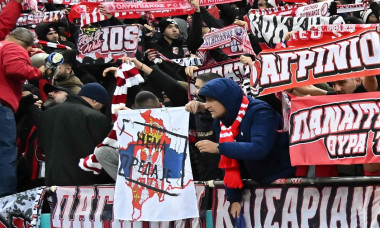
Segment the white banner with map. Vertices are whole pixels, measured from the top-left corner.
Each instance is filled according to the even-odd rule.
[[[117,134],[119,145],[119,166],[116,184],[114,210],[116,219],[139,221],[168,221],[199,217],[198,208],[188,150],[188,131],[189,115],[183,107],[173,108],[154,109],[144,110],[131,110],[119,112],[117,123]]]

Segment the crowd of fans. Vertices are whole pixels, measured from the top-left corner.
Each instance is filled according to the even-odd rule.
[[[76,60],[77,42],[80,26],[64,18],[55,23],[41,23],[32,28],[15,28],[16,21],[22,11],[21,0],[10,0],[2,10],[0,16],[0,126],[0,197],[41,185],[84,185],[113,183],[117,175],[118,149],[109,145],[100,145],[112,129],[111,112],[111,98],[116,86],[115,71],[121,62],[133,63],[146,81],[129,89],[125,107],[117,109],[135,109],[185,106],[186,110],[191,113],[190,128],[194,134],[190,134],[190,155],[194,179],[199,181],[223,179],[223,173],[219,166],[220,155],[240,161],[240,166],[232,168],[240,171],[241,178],[249,178],[262,183],[270,183],[279,178],[294,177],[318,177],[379,175],[380,165],[374,164],[343,166],[330,165],[326,166],[291,167],[288,148],[287,133],[282,132],[281,102],[273,95],[255,99],[246,99],[231,79],[221,79],[220,75],[212,73],[202,74],[195,78],[195,100],[189,101],[187,81],[200,66],[183,66],[167,61],[158,61],[158,52],[169,59],[178,59],[195,55],[203,42],[203,36],[213,29],[218,29],[236,23],[244,26],[243,17],[252,8],[264,9],[274,6],[274,2],[263,0],[254,1],[252,5],[244,0],[239,2],[217,5],[218,16],[208,7],[200,7],[198,0],[189,0],[195,9],[194,14],[167,18],[156,18],[149,20],[144,16],[135,20],[121,20],[107,14],[108,20],[89,25],[93,27],[141,23],[143,41],[134,58],[125,58],[108,63],[94,60],[80,63]],[[347,79],[317,85],[300,87],[286,91],[296,96],[358,93],[379,90],[377,75],[368,77]],[[338,14],[348,23],[379,23],[379,7],[377,2],[370,2],[370,7],[362,12]],[[233,134],[233,138],[223,138],[221,132],[226,127],[234,126],[237,116],[243,109],[246,114],[242,119],[242,125],[235,130],[242,135]],[[39,40],[65,45],[72,49],[66,50],[36,44],[30,30],[34,30]],[[217,47],[208,53],[217,63],[232,58]],[[62,53],[63,62],[55,67],[46,69],[45,59],[59,57],[56,53]],[[261,50],[256,37],[250,36],[252,48],[258,55]],[[244,55],[238,56],[244,64],[251,65],[255,56]],[[242,196],[232,190],[228,195],[231,202],[239,202]],[[61,5],[45,4],[46,10],[71,9]],[[234,212],[238,213],[240,209],[237,205]],[[337,4],[347,4],[343,0]],[[225,176],[233,172],[225,171]],[[291,38],[291,33],[285,36]]]

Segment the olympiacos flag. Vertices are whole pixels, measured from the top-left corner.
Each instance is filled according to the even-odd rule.
[[[188,150],[188,132],[189,114],[181,107],[177,108],[119,111],[117,123],[117,134],[119,146],[119,166],[116,184],[114,210],[116,219],[139,221],[168,221],[199,217],[198,208]]]

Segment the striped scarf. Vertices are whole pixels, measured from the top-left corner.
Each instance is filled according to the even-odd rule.
[[[68,46],[52,42],[42,41],[44,40],[38,40],[38,42],[36,43],[43,45],[41,46],[45,46],[53,48],[62,49],[71,50],[72,48]]]
[[[117,106],[123,105],[125,106],[127,99],[127,94],[128,88],[139,84],[144,82],[144,80],[137,69],[134,64],[128,64],[124,63],[118,68],[117,73],[116,84],[116,88],[113,95],[111,108],[112,114],[112,119],[115,124],[117,117],[114,110]],[[87,171],[91,171],[95,174],[99,174],[102,167],[96,158],[95,154],[91,154],[85,158],[80,159],[79,165],[83,170]],[[109,146],[117,149],[118,145],[116,133],[116,123],[102,143],[97,146],[97,148],[103,146]]]
[[[229,188],[242,188],[243,185],[240,174],[240,168],[238,160],[229,158],[221,154],[221,158],[219,164],[219,168],[223,168],[225,172],[224,177],[224,185]],[[235,120],[232,125],[228,128],[224,126],[222,122],[220,123],[221,129],[219,140],[219,143],[230,142],[235,142],[236,136],[238,135],[239,129],[240,124],[246,113],[249,102],[248,98],[245,96],[243,96],[242,102],[237,116]]]

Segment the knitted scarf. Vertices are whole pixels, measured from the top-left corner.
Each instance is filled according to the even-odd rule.
[[[139,84],[144,82],[144,80],[137,69],[134,64],[123,63],[117,70],[116,87],[112,99],[112,104],[111,108],[112,114],[112,118],[113,122],[116,122],[117,118],[114,111],[115,108],[120,105],[125,105],[127,100],[127,94],[128,88]],[[81,158],[79,164],[80,168],[86,171],[91,171],[95,174],[99,174],[102,167],[96,158],[95,154],[91,154],[85,158]],[[102,143],[96,147],[107,146],[115,148],[118,148],[118,145],[116,133],[116,125],[114,125],[113,129],[109,132],[108,136],[104,139]]]
[[[223,168],[225,172],[224,177],[224,185],[229,188],[242,188],[243,185],[240,174],[240,169],[238,160],[229,158],[221,154],[221,158],[219,164],[219,168]],[[249,102],[248,98],[245,96],[243,96],[242,102],[237,116],[235,120],[232,125],[227,129],[222,122],[220,123],[221,129],[219,140],[219,143],[230,142],[235,142],[236,137],[239,131],[239,127],[241,122],[245,115]]]

